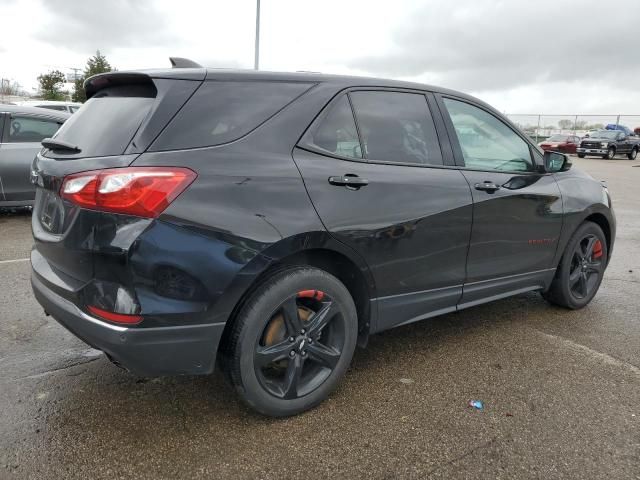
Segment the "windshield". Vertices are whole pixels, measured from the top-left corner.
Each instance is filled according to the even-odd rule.
[[[615,139],[619,133],[624,133],[619,131],[613,130],[600,130],[590,134],[590,137],[601,138],[611,139]]]
[[[563,142],[567,141],[567,137],[564,135],[553,135],[547,139],[547,141],[556,142]]]

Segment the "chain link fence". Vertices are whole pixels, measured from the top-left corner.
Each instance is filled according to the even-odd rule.
[[[608,125],[620,125],[625,126],[633,130],[640,127],[640,115],[622,115],[618,114],[602,115],[580,115],[576,114],[564,115],[526,114],[507,114],[507,116],[536,142],[542,141],[554,134],[559,134],[576,135],[582,137],[591,131],[605,128]]]
[[[33,98],[25,95],[6,95],[0,94],[0,104],[18,104],[21,102],[26,101],[33,100]]]

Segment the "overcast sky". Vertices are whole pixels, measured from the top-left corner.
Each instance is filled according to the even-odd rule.
[[[640,114],[640,0],[576,0],[392,0],[262,0],[260,69],[293,71],[304,70],[405,79],[452,88],[476,95],[507,113],[607,113]],[[15,79],[29,90],[37,85],[36,75],[56,67],[67,74],[72,67],[83,68],[88,57],[99,48],[118,70],[168,66],[168,56],[184,56],[213,67],[253,68],[255,0],[0,0],[0,77]]]

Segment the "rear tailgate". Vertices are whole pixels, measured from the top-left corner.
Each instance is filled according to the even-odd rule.
[[[108,231],[108,214],[79,208],[62,199],[59,194],[64,177],[71,174],[85,171],[128,166],[146,149],[200,85],[205,74],[203,69],[200,79],[155,78],[143,73],[111,73],[92,77],[86,84],[88,93],[91,97],[82,108],[67,121],[54,137],[57,142],[76,146],[77,150],[61,148],[57,150],[44,149],[37,155],[32,167],[32,180],[37,185],[32,224],[35,246],[32,256],[33,270],[64,296],[78,290],[94,277],[94,255],[101,254],[99,238],[116,234]]]

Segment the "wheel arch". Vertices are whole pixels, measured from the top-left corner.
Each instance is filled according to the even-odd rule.
[[[279,260],[269,270],[278,270],[298,266],[311,266],[326,271],[334,276],[343,283],[353,298],[358,316],[358,340],[361,347],[366,343],[371,325],[371,312],[372,308],[370,300],[373,296],[364,273],[360,267],[350,258],[342,252],[327,248],[310,248],[295,253]]]
[[[259,254],[237,274],[235,279],[223,295],[222,305],[218,305],[216,311],[221,312],[228,311],[226,324],[220,343],[219,353],[224,353],[224,347],[232,329],[236,317],[248,299],[268,278],[285,269],[297,266],[309,266],[319,268],[333,275],[343,283],[353,298],[358,316],[358,346],[365,346],[370,332],[377,319],[377,311],[369,300],[376,297],[375,283],[367,265],[358,254],[326,232],[313,232],[292,237],[278,242]]]
[[[606,241],[607,245],[607,252],[611,252],[612,241],[612,237],[611,226],[608,219],[602,213],[596,212],[597,213],[592,213],[586,217],[580,225],[585,222],[589,221],[595,223],[602,229],[605,236]]]
[[[569,222],[566,229],[563,226],[563,230],[554,262],[556,266],[561,262],[569,241],[572,236],[579,227],[586,222],[591,222],[595,223],[602,229],[605,236],[605,240],[607,245],[608,261],[610,260],[614,240],[615,230],[615,225],[611,219],[597,207],[593,207],[587,209],[582,215],[573,217]]]

